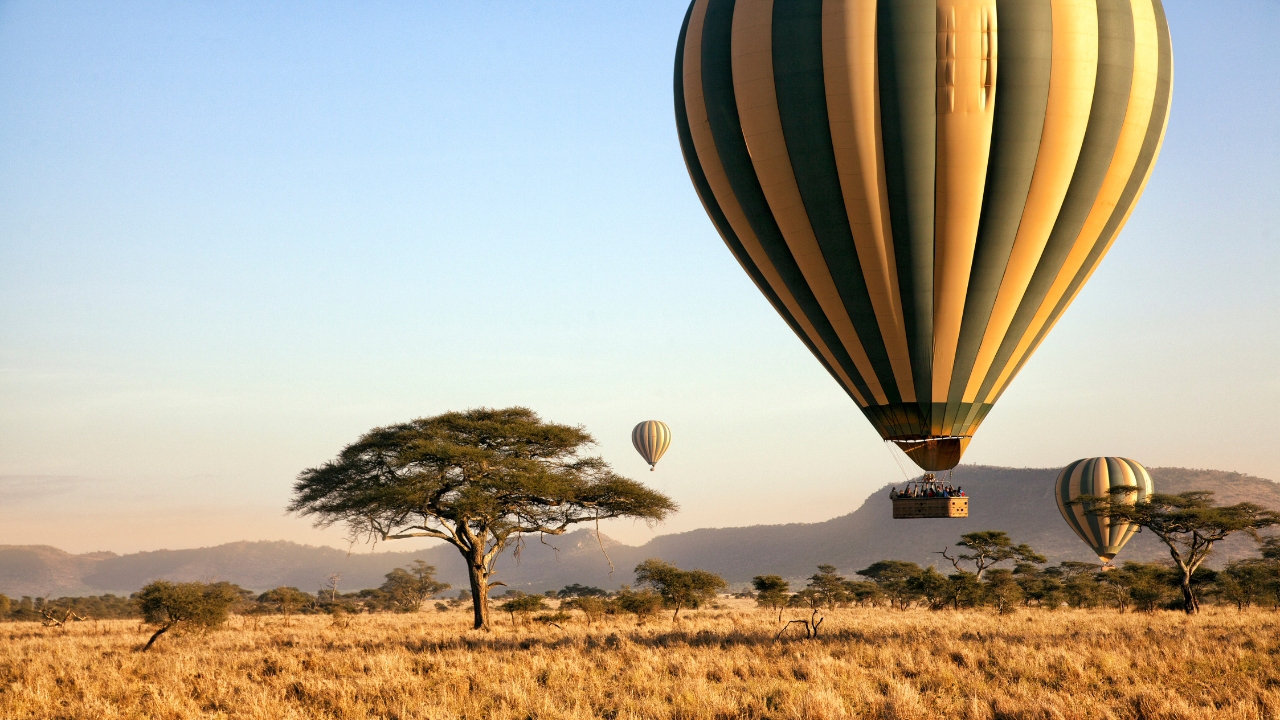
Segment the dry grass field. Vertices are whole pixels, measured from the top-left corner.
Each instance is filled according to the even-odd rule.
[[[149,654],[135,652],[149,634],[137,621],[85,622],[54,630],[31,623],[0,623],[0,718],[85,718],[646,718],[1136,718],[1280,718],[1280,613],[1211,608],[1194,620],[1172,613],[1118,615],[1115,611],[1023,611],[1001,618],[988,611],[944,612],[849,609],[827,613],[822,638],[773,640],[778,628],[774,616],[734,600],[729,608],[689,613],[674,624],[668,615],[637,627],[634,619],[610,618],[589,629],[580,617],[558,627],[514,627],[504,615],[491,635],[467,630],[467,613],[355,616],[345,628],[321,616],[255,621],[237,618],[213,633],[163,636]]]

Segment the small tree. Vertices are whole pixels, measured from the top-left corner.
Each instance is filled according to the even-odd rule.
[[[916,563],[893,560],[884,560],[877,562],[857,573],[876,583],[884,594],[890,599],[890,606],[905,610],[917,596],[912,580],[920,575],[922,570]]]
[[[717,593],[727,587],[725,581],[717,575],[701,570],[681,571],[673,565],[658,559],[649,559],[639,564],[635,569],[636,582],[638,586],[647,586],[653,588],[661,597],[666,605],[674,608],[673,621],[677,618],[680,610],[684,607],[696,608],[715,597]]]
[[[756,606],[778,610],[778,620],[781,621],[782,611],[786,605],[789,595],[789,582],[777,575],[767,575],[763,576],[755,576],[752,581],[752,585],[756,592]]]
[[[1026,544],[1013,545],[1005,532],[988,530],[963,534],[956,546],[967,548],[971,552],[962,554],[954,558],[948,555],[946,549],[938,552],[946,559],[951,562],[957,571],[964,570],[959,566],[962,561],[974,563],[976,578],[981,581],[986,570],[996,564],[1011,560],[1030,563],[1043,564],[1048,561]]]
[[[962,606],[970,607],[976,605],[982,599],[984,588],[974,573],[961,570],[957,572],[947,576],[947,585],[945,589],[944,602],[951,605],[957,610]]]
[[[600,597],[592,595],[582,595],[567,600],[562,603],[561,607],[567,609],[577,609],[582,611],[587,621],[588,628],[590,628],[593,622],[597,621],[606,610],[606,602]]]
[[[1130,523],[1155,534],[1168,548],[1171,556],[1181,575],[1179,582],[1185,612],[1191,615],[1199,611],[1199,603],[1193,587],[1193,577],[1211,551],[1215,543],[1236,532],[1245,532],[1257,539],[1259,530],[1280,524],[1280,513],[1246,502],[1228,506],[1214,506],[1211,491],[1190,491],[1175,495],[1155,493],[1134,501],[1125,497],[1138,491],[1133,485],[1111,488],[1109,496],[1079,496],[1072,504],[1082,505],[1087,514]]]
[[[868,581],[851,580],[846,582],[845,589],[853,603],[864,606],[878,607],[885,595],[876,583]]]
[[[338,587],[341,577],[341,573],[332,573],[326,577],[325,585],[317,595],[318,598],[327,596],[327,602],[331,604],[336,603],[338,598]]]
[[[1053,610],[1060,606],[1064,599],[1064,589],[1058,572],[1053,568],[1042,570],[1033,564],[1019,562],[1012,571],[1014,580],[1022,590],[1024,603],[1029,606],[1033,602],[1043,608]]]
[[[936,571],[933,566],[928,566],[907,581],[907,590],[918,597],[923,597],[932,609],[936,610],[944,607],[948,598],[947,591],[948,579]]]
[[[290,616],[299,609],[314,601],[313,597],[307,593],[295,587],[288,587],[282,586],[261,594],[258,598],[258,602],[275,607],[285,618],[285,624],[288,625]]]
[[[422,560],[414,560],[412,564],[406,568],[396,568],[385,576],[386,580],[380,588],[403,610],[418,612],[427,599],[451,588],[449,584],[436,581],[435,576],[436,568]]]
[[[1001,568],[999,569],[992,569],[985,580],[985,596],[995,607],[999,615],[1005,615],[1014,611],[1018,602],[1023,599],[1023,590],[1015,580],[1011,570]]]
[[[526,595],[522,593],[516,592],[513,597],[499,606],[499,610],[511,614],[513,628],[515,627],[517,614],[526,624],[529,616],[532,612],[551,609],[546,604],[542,595]]]
[[[197,582],[179,583],[157,580],[145,586],[134,596],[146,622],[160,626],[140,650],[146,652],[161,635],[180,625],[207,629],[217,627],[226,621],[228,608],[239,599],[239,595],[229,583],[201,583]]]
[[[1073,561],[1064,561],[1058,565],[1044,570],[1045,576],[1054,578],[1060,585],[1063,597],[1072,608],[1095,607],[1101,598],[1100,586],[1094,576],[1100,571],[1102,566],[1096,563],[1088,563]]]
[[[1217,577],[1218,590],[1223,599],[1236,605],[1239,611],[1252,604],[1268,601],[1276,574],[1275,568],[1265,559],[1251,558],[1230,562],[1227,566]]]
[[[11,612],[11,600],[6,596],[0,593],[0,621],[7,620]]]
[[[828,564],[817,565],[818,572],[810,577],[806,587],[823,606],[829,609],[834,609],[840,605],[848,602],[850,598],[847,587],[847,580],[839,575],[836,567]]]
[[[1131,606],[1136,610],[1142,612],[1152,612],[1164,605],[1168,601],[1172,587],[1176,586],[1176,582],[1171,576],[1170,569],[1154,563],[1145,563],[1125,562],[1122,567],[1100,574],[1102,580],[1116,589],[1115,599],[1121,612]]]
[[[452,544],[465,559],[473,602],[475,629],[489,629],[487,597],[497,556],[522,533],[562,534],[573,524],[625,517],[659,522],[678,507],[669,497],[615,473],[602,458],[581,455],[595,440],[582,428],[545,422],[528,408],[515,407],[499,410],[483,408],[451,413],[372,430],[325,465],[302,472],[295,484],[291,511],[316,517],[320,527],[343,522],[354,538],[385,540],[418,537],[440,538]]]

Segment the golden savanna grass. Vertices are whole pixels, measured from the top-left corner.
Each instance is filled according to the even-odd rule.
[[[633,718],[1136,718],[1280,718],[1280,613],[1210,608],[1194,619],[1171,613],[1119,615],[1114,611],[1021,611],[1002,618],[988,611],[939,612],[853,609],[828,612],[819,639],[774,638],[779,628],[773,615],[736,600],[728,608],[690,613],[674,623],[666,616],[638,626],[633,619],[609,618],[589,629],[580,617],[558,627],[514,627],[505,615],[491,634],[470,631],[464,612],[356,616],[346,628],[323,616],[271,618],[259,623],[239,618],[211,634],[165,635],[146,655],[135,651],[149,634],[137,621],[85,622],[54,630],[31,623],[0,624],[0,718]]]

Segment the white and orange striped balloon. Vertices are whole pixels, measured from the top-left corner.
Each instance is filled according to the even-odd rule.
[[[655,420],[649,420],[639,423],[633,430],[632,435],[633,445],[642,458],[651,465],[651,471],[655,468],[656,464],[666,451],[670,444],[671,436],[671,431],[665,423]]]

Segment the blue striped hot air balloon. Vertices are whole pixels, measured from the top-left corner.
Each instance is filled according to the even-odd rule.
[[[671,431],[665,423],[655,420],[649,420],[639,423],[633,430],[632,435],[633,445],[642,458],[651,465],[651,471],[656,469],[656,464],[670,445]]]
[[[1099,264],[1133,209],[1153,168],[1168,120],[1173,52],[1160,0],[693,0],[685,17],[676,50],[674,82],[676,126],[690,176],[706,211],[732,253],[766,298],[887,441],[894,442],[927,472],[954,468],[979,425]]]
[[[1076,461],[1063,468],[1056,481],[1054,495],[1063,518],[1072,529],[1097,555],[1105,563],[1111,561],[1139,528],[1127,522],[1087,514],[1085,506],[1068,504],[1082,495],[1095,496],[1109,496],[1112,488],[1131,486],[1138,490],[1123,495],[1125,501],[1130,503],[1146,498],[1154,492],[1154,484],[1147,470],[1140,464],[1130,459],[1115,457],[1096,457]]]

